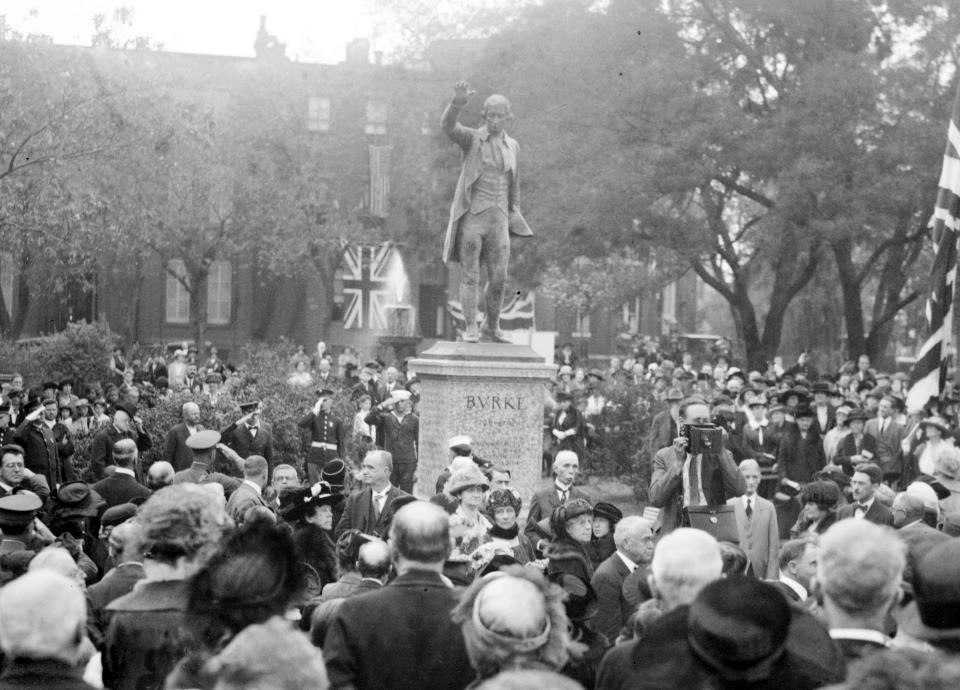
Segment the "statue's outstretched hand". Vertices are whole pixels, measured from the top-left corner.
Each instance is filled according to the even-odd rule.
[[[477,91],[470,89],[470,86],[468,82],[464,80],[459,80],[454,86],[455,95],[454,100],[459,103],[463,104],[467,102]]]

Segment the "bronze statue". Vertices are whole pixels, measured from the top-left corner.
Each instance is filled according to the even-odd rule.
[[[498,325],[510,256],[510,236],[533,236],[517,207],[518,178],[517,173],[518,143],[504,132],[504,125],[512,116],[509,100],[500,95],[491,95],[484,103],[482,110],[484,124],[476,129],[463,126],[457,122],[459,113],[474,93],[464,80],[454,85],[455,95],[443,113],[441,124],[444,132],[462,148],[463,159],[461,171],[452,204],[443,249],[444,263],[461,263],[460,296],[466,324],[463,336],[465,342],[479,342],[481,334],[477,325],[477,315],[480,296],[481,265],[486,266],[487,280],[484,296],[485,309],[484,336],[494,342],[510,342]]]

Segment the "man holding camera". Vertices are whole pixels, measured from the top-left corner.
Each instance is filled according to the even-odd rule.
[[[661,534],[666,534],[680,526],[689,525],[688,508],[700,506],[723,506],[729,498],[742,495],[746,490],[746,484],[730,452],[725,448],[722,440],[723,432],[712,425],[709,405],[701,399],[689,398],[680,404],[680,432],[671,445],[658,450],[655,456],[649,494],[650,504],[662,510]]]

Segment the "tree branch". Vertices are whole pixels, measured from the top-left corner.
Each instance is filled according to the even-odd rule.
[[[731,190],[769,209],[776,207],[775,202],[764,195],[738,183],[735,179],[729,176],[720,174],[716,174],[711,178]]]

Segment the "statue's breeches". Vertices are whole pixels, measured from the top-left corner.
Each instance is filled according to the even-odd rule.
[[[510,247],[507,216],[500,208],[494,207],[477,214],[466,213],[460,221],[461,272],[460,285],[460,298],[466,323],[475,323],[478,307],[481,265],[486,266],[488,279],[484,300],[487,318],[487,328],[493,329],[497,327],[508,270]]]

